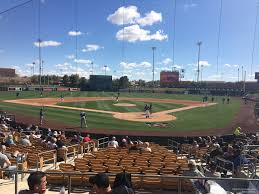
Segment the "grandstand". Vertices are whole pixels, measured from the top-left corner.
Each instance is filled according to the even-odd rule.
[[[35,129],[34,126],[18,127],[16,122],[11,117],[1,114],[1,143],[6,146],[6,149],[0,151],[8,156],[12,166],[16,166],[18,171],[12,176],[8,176],[8,169],[1,169],[0,178],[0,184],[10,184],[3,189],[12,190],[14,194],[19,190],[26,187],[26,178],[29,172],[40,170],[47,173],[48,190],[50,194],[64,185],[70,194],[79,190],[81,194],[91,191],[92,186],[89,182],[89,177],[97,173],[103,172],[108,173],[111,187],[116,174],[122,172],[130,173],[133,189],[138,192],[147,191],[154,193],[202,193],[210,188],[212,194],[212,188],[218,191],[224,191],[234,192],[239,189],[243,190],[250,190],[257,194],[258,190],[258,171],[259,167],[258,156],[258,134],[250,135],[245,134],[217,137],[176,138],[168,139],[168,146],[162,146],[154,142],[144,143],[140,141],[137,137],[125,137],[119,141],[119,148],[110,142],[115,141],[115,139],[111,140],[107,137],[96,139],[85,138],[76,133],[70,136],[60,131],[53,131],[45,129]],[[31,144],[26,146],[23,140],[28,138]],[[12,134],[13,143],[9,142],[10,134]],[[15,152],[19,153],[15,158]],[[23,183],[18,185],[18,181]],[[23,158],[17,156],[19,156],[26,156]],[[213,181],[210,179],[217,179]]]

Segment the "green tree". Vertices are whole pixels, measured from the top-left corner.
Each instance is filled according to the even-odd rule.
[[[79,81],[79,75],[75,74],[73,74],[69,76],[70,84],[71,87],[78,87]]]
[[[70,79],[68,75],[64,75],[62,81],[62,82],[64,86],[68,86],[70,81]]]
[[[129,86],[129,80],[127,76],[122,76],[121,78],[120,76],[119,83],[120,88],[125,89],[123,88],[128,88]]]
[[[88,83],[85,77],[81,77],[79,80],[79,86],[81,91],[86,91],[89,87],[88,88]]]

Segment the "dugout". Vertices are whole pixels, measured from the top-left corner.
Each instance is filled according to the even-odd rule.
[[[112,89],[112,76],[102,75],[90,75],[89,82],[90,90],[99,91],[111,91]]]

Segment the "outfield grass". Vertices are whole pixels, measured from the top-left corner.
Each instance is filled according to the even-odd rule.
[[[58,105],[65,106],[75,107],[92,109],[96,109],[109,111],[120,112],[143,112],[144,110],[145,102],[143,101],[137,101],[121,100],[117,103],[127,103],[134,104],[137,106],[131,107],[115,106],[116,102],[112,100],[101,100],[99,101],[77,102],[68,102],[58,103]],[[179,108],[184,107],[184,105],[177,104],[159,103],[152,103],[152,112],[157,112],[165,110],[169,110]]]
[[[114,118],[109,114],[98,113],[92,112],[88,112],[87,122],[90,128],[99,128],[124,130],[161,131],[182,131],[205,130],[211,128],[219,128],[227,126],[234,118],[238,113],[240,109],[240,99],[231,99],[231,104],[221,104],[221,98],[217,98],[218,104],[210,107],[204,107],[183,111],[172,114],[177,117],[177,120],[169,122],[169,128],[165,128],[161,129],[149,127],[144,123],[120,120]],[[45,116],[46,119],[56,122],[60,122],[66,124],[74,126],[79,126],[80,119],[79,115],[80,111],[52,108],[47,108]],[[201,100],[203,96],[193,95],[182,95],[162,94],[144,93],[121,93],[121,97],[132,97],[155,98],[163,98],[189,100]],[[2,102],[0,101],[0,109],[3,110],[15,112],[32,117],[39,118],[39,107],[20,105]],[[72,97],[75,96],[107,96],[105,97],[112,96],[112,93],[92,92],[77,92],[73,93],[67,92],[63,95]],[[16,99],[15,93],[9,92],[0,92],[0,100],[10,99]],[[22,92],[20,98],[33,98],[40,97],[39,93],[31,92]],[[60,97],[61,93],[52,92],[50,93],[44,93],[42,97]]]

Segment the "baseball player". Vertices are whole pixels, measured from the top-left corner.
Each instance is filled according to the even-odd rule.
[[[40,117],[40,127],[43,123],[44,117],[44,107],[41,107],[39,115]]]
[[[81,128],[86,127],[87,127],[86,120],[86,113],[85,112],[81,112],[80,115],[80,126]]]

